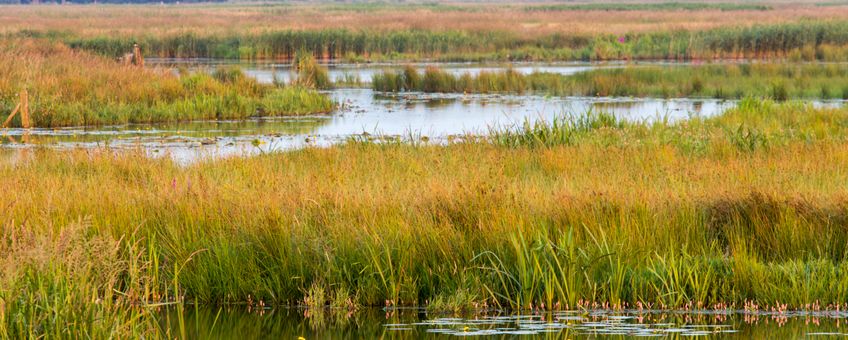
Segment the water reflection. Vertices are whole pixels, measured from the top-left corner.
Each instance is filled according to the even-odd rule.
[[[543,72],[569,75],[594,69],[620,67],[626,64],[619,62],[591,63],[583,62],[536,63],[522,62],[510,63],[396,63],[348,64],[340,63],[326,64],[329,78],[338,83],[348,83],[353,80],[365,83],[370,83],[375,75],[387,71],[398,71],[405,67],[410,66],[421,72],[430,66],[437,66],[444,71],[457,75],[468,73],[474,75],[484,72],[499,72],[510,66],[514,71],[523,74],[529,74],[535,72]],[[284,63],[244,63],[202,59],[149,59],[145,61],[151,66],[166,67],[170,68],[179,66],[186,67],[191,70],[204,69],[213,70],[223,64],[233,64],[242,68],[246,74],[255,78],[261,83],[290,82],[293,76],[291,65]]]
[[[228,338],[233,337],[266,338],[346,339],[351,338],[439,338],[457,336],[481,336],[501,338],[512,338],[519,336],[570,338],[680,337],[701,336],[724,338],[794,338],[817,335],[848,335],[844,325],[845,313],[816,313],[748,314],[732,311],[612,311],[606,310],[550,312],[517,315],[511,314],[489,313],[457,316],[453,315],[431,314],[419,309],[407,309],[387,310],[372,308],[356,311],[320,309],[312,310],[282,308],[253,310],[242,308],[189,308],[184,315],[186,324],[195,326],[188,329],[190,338]],[[170,310],[162,320],[164,329],[177,325],[177,313]]]

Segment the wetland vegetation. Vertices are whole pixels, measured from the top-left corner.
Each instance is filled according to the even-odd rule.
[[[737,64],[675,65],[640,65],[600,68],[570,75],[536,72],[524,75],[508,68],[503,71],[458,74],[431,67],[421,72],[409,67],[401,71],[388,71],[375,75],[372,80],[372,88],[377,91],[390,92],[414,91],[450,93],[530,93],[559,96],[639,97],[740,99],[747,97],[769,97],[777,100],[796,99],[848,99],[848,67],[841,64],[800,64],[784,63],[776,64],[752,63]]]
[[[770,8],[760,8],[756,5],[727,3],[696,4],[692,3],[652,3],[639,6],[610,3],[518,6],[477,4],[400,6],[387,4],[340,4],[286,5],[214,4],[162,9],[151,6],[133,6],[132,12],[118,8],[77,6],[73,8],[6,6],[0,14],[0,21],[8,23],[0,32],[8,36],[43,37],[62,41],[70,46],[109,56],[123,55],[135,41],[143,45],[148,56],[172,58],[291,59],[298,50],[306,49],[319,58],[353,61],[421,60],[464,61],[671,59],[714,59],[718,58],[779,59],[800,57],[806,60],[847,61],[848,6],[822,7],[803,2],[796,4],[777,3]]]
[[[236,68],[224,68],[211,72],[195,72],[178,75],[167,69],[153,69],[122,65],[111,59],[72,49],[61,43],[30,39],[11,39],[0,42],[0,106],[3,112],[10,112],[18,102],[17,94],[25,88],[29,93],[32,125],[38,127],[85,126],[218,119],[240,119],[257,116],[278,116],[327,113],[333,110],[335,105],[329,98],[311,89],[312,81],[306,80],[315,72],[299,77],[301,83],[290,86],[276,86],[259,84]],[[16,118],[12,123],[20,127],[20,119]]]
[[[401,306],[436,315],[494,312],[575,314],[583,324],[593,318],[665,310],[751,316],[820,313],[842,317],[848,305],[848,112],[840,103],[848,93],[848,6],[780,3],[673,3],[624,4],[606,3],[489,5],[485,4],[216,4],[181,6],[1,6],[0,19],[0,114],[11,112],[25,89],[35,130],[71,133],[113,124],[142,136],[148,123],[203,120],[214,136],[234,135],[258,152],[180,162],[166,156],[153,156],[141,141],[133,148],[113,148],[99,136],[89,146],[31,145],[18,117],[1,134],[12,141],[0,154],[0,338],[184,338],[215,333],[223,308],[294,310],[315,324],[296,329],[300,336],[325,327],[325,312],[337,320],[366,308],[382,308],[388,321]],[[476,74],[457,74],[432,66],[421,72],[413,67],[376,73],[369,84],[375,91],[441,93],[453,96],[376,94],[368,89],[354,89],[383,100],[379,124],[407,124],[397,110],[460,127],[461,120],[416,109],[417,104],[437,106],[453,99],[464,114],[466,95],[484,93],[476,107],[485,107],[492,97],[520,102],[521,95],[602,97],[613,103],[623,97],[712,98],[712,116],[682,113],[643,120],[597,109],[559,113],[556,118],[492,125],[485,131],[429,136],[413,129],[401,137],[345,128],[316,146],[311,132],[325,123],[364,114],[333,87],[363,85],[354,74],[334,83],[323,63],[329,59],[356,62],[430,60],[616,60],[621,62],[565,74],[480,69]],[[290,65],[291,79],[265,81],[225,62],[208,68],[130,65],[117,61],[138,42],[146,57],[266,59]],[[284,134],[303,142],[285,153],[263,148],[265,134]],[[265,124],[267,117],[325,115],[327,119]],[[242,135],[219,123],[249,120],[257,133]],[[637,59],[689,60],[684,64],[628,64]],[[178,124],[175,131],[153,131],[164,140],[186,138]],[[725,58],[744,59],[728,63],[700,63]],[[219,327],[238,328],[224,320]]]
[[[462,310],[485,306],[512,309],[624,308],[640,304],[663,308],[752,308],[747,304],[783,308],[844,308],[848,286],[845,280],[845,183],[847,110],[814,108],[801,104],[746,100],[719,117],[670,123],[633,123],[590,112],[575,120],[495,131],[489,137],[467,138],[447,146],[359,139],[337,146],[180,166],[167,159],[149,159],[130,153],[37,150],[27,158],[0,165],[0,190],[17,194],[3,210],[4,259],[2,328],[5,335],[134,332],[147,328],[152,306],[165,302],[295,304],[349,308],[356,306],[428,306],[433,309]],[[86,329],[67,328],[70,322]]]
[[[501,31],[424,30],[418,29],[383,31],[341,28],[305,31],[290,29],[257,33],[224,33],[212,35],[191,32],[154,35],[141,35],[117,36],[111,35],[79,36],[71,31],[24,31],[12,35],[58,39],[73,47],[109,56],[118,56],[137,42],[146,46],[148,55],[165,58],[191,58],[204,57],[254,60],[258,59],[291,60],[298,51],[306,49],[319,58],[347,60],[352,62],[405,60],[482,61],[641,60],[664,59],[675,60],[710,59],[777,59],[798,58],[806,60],[848,61],[848,25],[842,21],[802,22],[722,27],[701,31],[669,31],[611,34],[573,35],[555,33],[550,35],[528,38]]]

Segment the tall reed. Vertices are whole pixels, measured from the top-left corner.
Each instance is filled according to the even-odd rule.
[[[634,65],[617,68],[601,68],[569,75],[540,72],[521,74],[510,69],[500,72],[483,71],[478,74],[457,74],[431,67],[421,73],[409,68],[401,72],[389,71],[374,75],[371,86],[374,90],[386,92],[419,91],[430,92],[495,93],[517,93],[530,92],[547,95],[605,96],[706,97],[725,99],[737,99],[753,96],[782,100],[802,98],[815,99],[847,98],[843,84],[848,78],[848,67],[832,64],[823,65],[805,64],[778,64],[756,63],[756,64],[649,66]]]
[[[431,59],[461,61],[500,60],[643,60],[658,59],[681,60],[743,59],[774,59],[838,61],[848,60],[848,24],[840,19],[839,20],[797,21],[752,25],[731,25],[702,30],[663,30],[644,32],[573,34],[558,32],[529,39],[508,31],[490,30],[471,31],[435,29],[381,30],[330,28],[311,30],[278,30],[261,32],[204,34],[195,32],[168,33],[153,35],[81,35],[68,32],[26,30],[10,34],[14,36],[51,38],[61,40],[73,48],[86,50],[109,56],[120,56],[136,42],[141,43],[151,56],[170,58],[210,57],[215,58],[293,60],[298,51],[304,50],[324,59],[376,60],[394,60]]]

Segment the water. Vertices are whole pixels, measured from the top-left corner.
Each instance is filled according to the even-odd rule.
[[[603,310],[584,312],[573,311],[518,315],[492,313],[458,316],[427,313],[418,309],[387,310],[372,308],[352,312],[337,310],[312,310],[279,308],[254,310],[240,307],[215,309],[203,308],[195,310],[189,307],[184,315],[188,336],[194,338],[276,338],[335,339],[488,337],[509,338],[568,338],[572,339],[665,337],[682,338],[693,337],[755,339],[778,339],[823,336],[848,336],[845,320],[848,314],[835,312],[770,314],[745,314],[733,312],[615,312]],[[161,321],[164,327],[176,332],[177,313],[172,311]]]
[[[570,75],[577,73],[599,68],[607,68],[620,67],[625,64],[621,62],[609,62],[599,63],[577,62],[535,63],[511,63],[491,64],[469,63],[411,63],[407,64],[389,63],[361,64],[324,64],[327,68],[330,79],[334,81],[343,81],[347,79],[356,79],[365,83],[370,83],[374,75],[387,71],[399,71],[408,65],[413,67],[420,72],[424,70],[429,66],[436,66],[443,70],[456,75],[467,73],[474,75],[484,71],[491,72],[501,71],[508,67],[521,74],[529,74],[535,72],[543,72]],[[255,78],[262,83],[271,83],[275,80],[287,83],[291,81],[293,72],[290,64],[270,63],[253,63],[249,64],[205,59],[191,59],[187,60],[173,59],[147,59],[148,65],[167,67],[184,66],[191,70],[202,69],[213,69],[222,65],[231,64],[240,66],[246,74]]]
[[[734,105],[734,101],[707,99],[607,98],[587,97],[548,97],[532,95],[479,95],[414,93],[384,94],[361,88],[342,88],[327,92],[342,107],[331,115],[279,118],[257,118],[241,121],[202,121],[198,122],[47,129],[0,129],[0,146],[7,150],[19,150],[42,146],[60,149],[82,148],[139,149],[152,157],[167,156],[183,163],[205,158],[245,155],[300,148],[311,145],[326,146],[365,134],[419,139],[424,137],[431,143],[439,143],[468,134],[484,135],[493,128],[507,128],[527,122],[549,121],[558,116],[583,113],[589,110],[609,112],[622,119],[638,121],[649,121],[657,119],[678,120],[698,116],[705,117],[715,115]],[[518,64],[513,67],[520,72],[539,70],[567,74],[598,67],[615,67],[619,64]],[[289,73],[285,66],[268,65],[248,65],[247,73],[263,81],[270,81],[275,73]],[[396,65],[365,66],[336,65],[331,72],[355,72],[358,77],[366,79],[379,69],[400,67]],[[503,67],[472,64],[445,64],[444,69],[454,72],[478,72]],[[819,106],[840,106],[843,101],[819,101],[812,104]],[[215,67],[215,62],[206,62],[201,67]]]
[[[343,107],[334,114],[321,116],[278,118],[258,118],[241,121],[203,121],[180,123],[129,125],[88,128],[34,129],[27,131],[20,129],[0,130],[0,145],[14,149],[43,145],[61,149],[106,147],[114,149],[142,149],[150,155],[168,155],[178,160],[186,161],[209,156],[218,157],[295,149],[308,145],[325,146],[344,141],[352,136],[365,134],[386,136],[425,137],[435,143],[466,134],[485,134],[492,128],[506,128],[528,121],[550,120],[559,115],[581,114],[590,109],[608,111],[624,119],[636,120],[671,119],[684,119],[694,115],[711,116],[735,104],[731,101],[672,99],[599,98],[577,97],[562,98],[533,96],[437,94],[412,94],[390,95],[378,94],[369,89],[339,89],[328,93]]]

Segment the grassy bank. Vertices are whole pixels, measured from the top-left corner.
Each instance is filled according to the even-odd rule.
[[[123,65],[111,59],[72,49],[62,44],[30,39],[8,39],[0,42],[0,116],[6,117],[18,102],[18,93],[25,88],[29,93],[32,122],[37,127],[80,126],[134,123],[183,121],[205,119],[236,119],[262,115],[275,116],[330,112],[335,104],[324,95],[305,88],[304,83],[298,86],[280,87],[260,84],[237,69],[223,68],[211,73],[203,72],[176,74],[166,69],[150,69]],[[17,117],[12,123],[18,127],[21,123]]]
[[[720,117],[675,123],[634,124],[591,113],[552,126],[534,126],[448,146],[353,142],[341,146],[178,166],[167,159],[149,159],[131,154],[38,151],[0,164],[0,191],[14,194],[2,208],[0,261],[0,334],[15,337],[28,334],[80,334],[87,331],[156,332],[148,328],[145,304],[175,300],[176,296],[202,303],[302,304],[348,308],[354,305],[427,305],[436,310],[483,307],[566,309],[597,305],[711,308],[722,302],[740,310],[746,301],[800,308],[817,301],[824,309],[848,303],[846,207],[848,111],[748,100]]]
[[[626,66],[618,68],[603,68],[567,76],[548,73],[521,74],[509,69],[502,72],[482,72],[476,75],[464,74],[457,75],[435,68],[428,68],[422,73],[410,68],[400,71],[379,73],[372,79],[372,88],[378,91],[391,92],[412,91],[468,93],[532,93],[552,95],[599,96],[705,97],[726,99],[752,97],[768,97],[779,100],[794,99],[848,99],[848,66],[833,64],[822,65],[806,64],[718,64],[714,65],[658,66]]]

